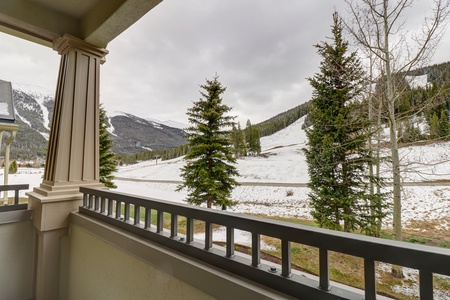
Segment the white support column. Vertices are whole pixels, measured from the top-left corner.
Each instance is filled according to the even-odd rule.
[[[57,253],[60,242],[61,233],[67,232],[70,211],[76,211],[82,203],[82,196],[79,192],[79,186],[100,187],[99,178],[99,77],[100,65],[107,51],[96,47],[76,38],[66,35],[54,42],[54,48],[61,56],[61,60],[55,99],[55,103],[46,160],[46,165],[43,181],[39,187],[28,193],[30,209],[34,210],[33,221],[38,233],[37,273],[36,280],[36,299],[59,299],[59,275],[54,273],[59,271],[59,257],[62,253]]]
[[[0,145],[1,145],[3,138],[3,134],[5,131],[9,131],[10,135],[6,141],[5,154],[4,159],[4,178],[3,183],[4,185],[8,185],[9,166],[10,148],[11,144],[15,137],[18,129],[18,125],[14,123],[5,123],[1,122],[0,125]],[[8,198],[8,193],[6,190],[3,194],[2,200],[2,204],[7,204]]]
[[[4,178],[4,185],[8,185],[8,181],[10,162],[9,163],[10,157],[10,147],[13,140],[15,139],[17,131],[18,126],[16,125],[17,128],[14,130],[10,130],[10,137],[6,140],[5,153],[5,159]],[[8,200],[8,193],[6,190],[4,193],[4,198],[5,204]]]

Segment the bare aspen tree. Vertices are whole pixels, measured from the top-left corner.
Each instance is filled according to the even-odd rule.
[[[361,47],[371,52],[381,65],[380,75],[384,80],[384,96],[386,104],[392,167],[393,193],[393,234],[395,240],[402,240],[401,209],[401,181],[399,151],[398,142],[399,138],[397,130],[398,122],[395,109],[404,91],[404,86],[397,84],[397,80],[404,81],[410,71],[429,62],[444,32],[449,14],[449,0],[433,0],[433,6],[424,18],[421,28],[409,32],[407,14],[416,1],[412,0],[346,0],[350,12],[352,16],[352,22],[348,24],[350,31]],[[402,277],[402,269],[396,266],[393,270],[393,275]]]

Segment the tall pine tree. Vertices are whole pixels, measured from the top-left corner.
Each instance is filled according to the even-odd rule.
[[[234,187],[239,185],[233,177],[239,175],[234,164],[236,160],[233,156],[233,149],[230,144],[230,131],[234,123],[234,117],[226,115],[232,108],[222,103],[222,95],[226,89],[218,80],[218,76],[214,76],[213,80],[206,80],[205,84],[201,85],[202,91],[200,91],[202,97],[189,109],[187,113],[189,122],[192,125],[186,129],[186,136],[190,149],[187,155],[185,156],[186,164],[181,170],[181,175],[184,179],[184,183],[176,188],[179,190],[186,188],[188,191],[187,202],[192,204],[199,205],[205,203],[209,209],[213,206],[225,207],[234,205],[236,203],[231,200],[231,194]]]
[[[350,231],[358,229],[371,233],[375,229],[377,221],[383,216],[381,202],[384,195],[369,193],[369,182],[380,184],[380,179],[369,175],[368,169],[369,163],[373,160],[367,146],[369,122],[367,116],[362,115],[366,110],[362,108],[363,81],[364,77],[362,68],[355,52],[348,53],[348,43],[342,37],[342,22],[336,11],[333,15],[332,38],[332,44],[324,42],[315,46],[322,59],[319,73],[308,79],[313,89],[309,119],[312,125],[306,132],[308,140],[308,147],[304,149],[310,177],[310,181],[308,185],[311,190],[309,194],[312,215],[321,227],[339,230]],[[370,203],[377,203],[377,209],[371,208]]]
[[[261,150],[260,141],[260,133],[259,129],[251,124],[250,120],[247,120],[245,131],[245,136],[247,152],[248,155],[252,155],[256,156],[260,154]]]
[[[241,130],[240,123],[238,123],[237,129],[235,125],[232,126],[231,140],[233,147],[235,158],[240,158],[246,155],[247,150],[245,140],[245,134],[243,130]]]
[[[108,120],[105,109],[101,105],[99,114],[100,118],[99,139],[99,147],[100,157],[99,161],[100,173],[100,182],[104,184],[106,187],[113,188],[117,188],[113,181],[114,179],[113,172],[117,171],[117,162],[115,158],[115,154],[111,150],[111,140],[109,135],[107,131],[108,125]]]

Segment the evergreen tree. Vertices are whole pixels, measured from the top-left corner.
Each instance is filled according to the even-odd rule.
[[[366,111],[362,106],[362,97],[364,76],[361,65],[355,52],[348,54],[348,42],[342,38],[342,22],[337,13],[333,13],[332,44],[326,42],[316,45],[319,55],[323,57],[320,66],[320,72],[308,79],[313,89],[313,95],[309,117],[312,126],[306,132],[308,140],[308,147],[304,149],[310,177],[308,185],[311,190],[309,194],[312,215],[321,227],[339,230],[350,231],[359,229],[372,235],[379,221],[383,217],[382,206],[383,195],[377,193],[371,194],[369,190],[369,182],[380,184],[379,178],[369,175],[368,166],[373,160],[367,146],[369,121],[367,116],[362,115]]]
[[[238,141],[237,145],[238,149],[239,157],[242,157],[246,155],[247,151],[247,149],[245,141],[245,134],[243,130],[241,128],[240,123],[238,123]]]
[[[205,84],[201,85],[202,91],[200,91],[202,97],[189,109],[187,113],[189,122],[192,125],[186,129],[186,137],[191,151],[185,156],[186,164],[181,170],[181,175],[184,179],[184,183],[178,186],[177,191],[186,188],[188,191],[187,202],[193,204],[199,205],[205,203],[210,209],[213,205],[223,207],[231,206],[236,203],[230,199],[233,188],[238,185],[233,176],[239,176],[236,167],[233,165],[236,161],[233,155],[229,137],[233,122],[234,117],[226,115],[232,108],[222,103],[222,95],[226,89],[218,80],[218,76],[214,76],[213,80],[206,80]]]
[[[450,130],[450,126],[448,120],[447,115],[444,109],[442,109],[441,112],[439,123],[439,137],[444,138],[442,139],[447,139],[449,138]]]
[[[439,137],[439,119],[436,113],[437,112],[434,112],[431,119],[430,124],[430,139],[435,139]]]
[[[18,168],[16,160],[15,160],[11,162],[9,166],[9,174],[16,174],[18,170]]]
[[[249,147],[250,153],[251,151],[253,155],[259,155],[261,151],[260,138],[260,132],[258,128],[254,126],[252,126],[251,131],[250,142]]]
[[[245,132],[245,138],[247,150],[247,154],[250,155],[259,155],[261,151],[260,140],[260,133],[259,129],[251,124],[250,120],[247,120]]]
[[[113,181],[114,177],[112,174],[113,172],[117,171],[117,162],[115,158],[115,154],[109,150],[112,148],[111,141],[109,135],[107,131],[108,125],[108,120],[105,109],[100,105],[100,114],[99,141],[99,147],[100,157],[99,161],[100,173],[100,182],[104,184],[106,187],[113,188],[117,188]]]
[[[245,135],[243,131],[241,130],[240,123],[238,123],[237,129],[235,125],[234,124],[232,129],[231,138],[233,146],[233,150],[235,157],[235,158],[239,158],[245,156],[246,154]]]

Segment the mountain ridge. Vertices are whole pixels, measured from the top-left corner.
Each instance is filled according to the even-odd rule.
[[[54,97],[49,95],[44,89],[33,90],[33,87],[13,84],[13,99],[16,118],[16,121],[19,126],[18,132],[11,148],[11,157],[23,159],[27,160],[45,157],[50,131],[50,127],[54,105]],[[129,155],[148,150],[163,150],[177,147],[186,143],[183,130],[179,128],[183,124],[173,121],[168,121],[159,123],[157,119],[147,119],[127,113],[122,112],[108,116],[109,124],[109,133],[113,142],[112,151],[117,154],[125,154]],[[170,126],[170,124],[175,124],[177,127]]]

